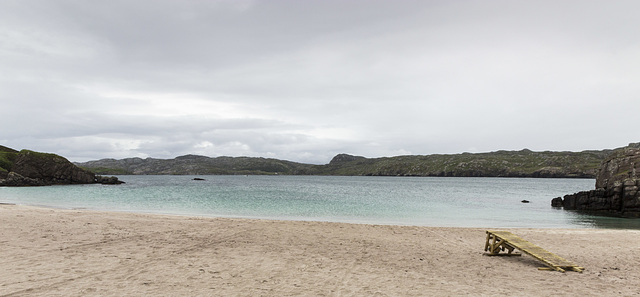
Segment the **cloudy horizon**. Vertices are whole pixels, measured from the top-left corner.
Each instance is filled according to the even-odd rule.
[[[640,140],[632,136],[640,108],[640,19],[636,17],[640,1],[421,1],[343,0],[315,1],[255,0],[177,1],[168,0],[100,1],[48,0],[17,1],[0,1],[0,124],[0,146],[56,153],[77,162],[109,158],[149,157],[166,159],[184,155],[267,157],[323,165],[339,152],[370,157],[487,152],[500,150],[573,151],[612,149]]]

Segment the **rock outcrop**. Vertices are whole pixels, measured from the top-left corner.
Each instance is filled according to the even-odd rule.
[[[601,166],[596,178],[596,190],[579,192],[574,194],[566,195],[562,198],[559,197],[552,200],[552,206],[557,207],[562,207],[567,210],[578,210],[598,213],[640,218],[640,178],[637,173],[640,173],[640,144],[630,144],[629,146],[615,151],[602,162]]]
[[[614,151],[611,155],[603,160],[601,167],[596,177],[596,188],[607,188],[614,187],[628,179],[633,179],[638,177],[638,173],[640,173],[640,143],[636,143],[622,149]]]
[[[26,150],[23,150],[18,154],[12,167],[12,172],[19,174],[26,177],[43,181],[46,184],[86,184],[95,182],[95,175],[91,172],[82,169],[76,166],[63,157],[53,154],[40,153]]]
[[[93,183],[112,184],[116,184],[123,183],[115,177],[106,177],[98,176],[91,172],[78,167],[63,157],[54,154],[42,153],[27,150],[23,150],[19,152],[4,150],[1,157],[3,161],[0,179],[0,186],[37,186],[67,184],[89,184]]]
[[[5,179],[0,180],[0,186],[42,186],[47,185],[44,181],[32,178],[26,177],[14,172],[9,172]]]
[[[99,183],[105,185],[116,185],[121,184],[126,182],[124,182],[119,180],[117,177],[113,176],[108,176],[110,177],[105,176],[95,175],[95,183]]]

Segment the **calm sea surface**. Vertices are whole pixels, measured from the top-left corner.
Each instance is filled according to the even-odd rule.
[[[82,208],[98,210],[220,217],[262,218],[267,219],[324,221],[403,225],[473,227],[592,228],[617,228],[640,229],[640,220],[592,216],[550,207],[550,199],[563,195],[593,188],[595,181],[591,179],[472,178],[406,177],[282,176],[198,176],[206,181],[193,181],[194,176],[118,176],[127,184],[119,185],[83,185],[15,188],[0,187],[0,202],[63,208]],[[530,200],[526,204],[520,200]]]

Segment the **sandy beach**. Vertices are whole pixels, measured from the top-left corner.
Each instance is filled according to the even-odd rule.
[[[518,235],[584,267],[584,273],[540,271],[541,264],[530,256],[514,257],[484,257],[485,229],[373,225],[337,223],[190,217],[55,209],[0,204],[0,249],[0,296],[458,296],[462,295],[483,296],[503,294],[511,296],[546,296],[559,294],[573,296],[640,296],[640,230],[568,229],[507,229]]]

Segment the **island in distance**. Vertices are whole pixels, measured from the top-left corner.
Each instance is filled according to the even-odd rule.
[[[605,150],[594,150],[578,152],[554,152],[550,151],[538,152],[525,149],[518,151],[500,151],[485,153],[442,154],[426,155],[415,155],[375,158],[369,158],[344,154],[336,155],[328,164],[322,165],[307,164],[268,158],[244,157],[210,157],[194,155],[187,155],[169,159],[146,158],[106,159],[75,164],[98,174],[123,175],[245,175],[250,174],[273,175],[332,175],[355,176],[436,176],[459,177],[526,177],[549,178],[595,178],[601,163],[605,158],[617,149]],[[630,147],[640,147],[640,143],[631,143]]]

